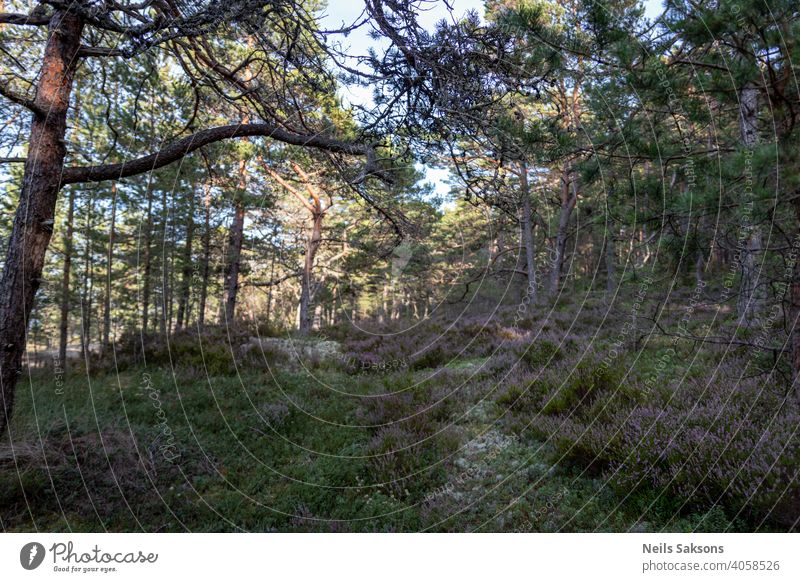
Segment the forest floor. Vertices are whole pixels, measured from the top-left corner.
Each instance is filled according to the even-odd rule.
[[[518,411],[518,401],[527,397],[516,385],[534,386],[545,369],[556,379],[567,369],[552,363],[560,355],[550,348],[531,352],[530,345],[549,346],[549,340],[514,339],[506,327],[492,327],[488,334],[468,321],[464,337],[487,339],[482,348],[466,349],[471,340],[452,338],[454,348],[381,369],[353,359],[375,362],[381,353],[368,337],[348,347],[346,362],[288,360],[276,354],[242,358],[206,343],[200,367],[188,348],[171,350],[174,365],[128,365],[87,375],[74,371],[67,379],[43,369],[20,381],[18,405],[11,431],[14,453],[6,446],[0,453],[0,527],[5,531],[488,531],[752,531],[754,524],[722,502],[697,503],[656,485],[629,487],[613,478],[614,463],[582,460],[557,434],[528,429],[541,418],[552,422],[553,397]],[[640,366],[655,368],[660,347],[635,353]],[[508,355],[522,346],[527,367],[520,376]],[[558,409],[564,424],[580,406]],[[381,342],[387,352],[399,355],[406,348]],[[770,530],[770,522],[761,522],[758,528]]]

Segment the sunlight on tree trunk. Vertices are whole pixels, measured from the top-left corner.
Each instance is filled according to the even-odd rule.
[[[12,413],[12,405],[24,351],[27,323],[41,279],[45,255],[53,230],[56,205],[65,154],[65,134],[70,95],[77,62],[75,58],[79,48],[84,24],[80,18],[63,10],[56,10],[52,16],[48,30],[48,38],[37,86],[36,103],[38,111],[47,113],[34,115],[31,126],[28,150],[18,208],[15,216],[0,284],[0,337],[4,338],[0,350],[0,435],[4,432]]]

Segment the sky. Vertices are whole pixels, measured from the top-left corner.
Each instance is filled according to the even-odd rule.
[[[450,15],[444,0],[429,3],[430,8],[419,13],[419,23],[428,30],[432,30],[436,23],[444,19],[459,18],[472,9],[482,16],[484,8],[484,0],[450,0],[449,4],[454,8]],[[338,29],[352,24],[363,17],[364,3],[359,0],[329,0],[322,22],[323,26],[329,29]],[[369,48],[375,46],[376,41],[369,37],[370,25],[364,25],[345,38],[340,37],[341,49],[348,55],[366,55]],[[450,190],[449,178],[450,174],[446,169],[422,168],[425,174],[425,182],[433,183],[435,194],[444,197]],[[372,98],[372,88],[349,85],[341,88],[340,95],[345,105],[370,103]],[[655,18],[662,12],[663,0],[644,0],[646,18]]]

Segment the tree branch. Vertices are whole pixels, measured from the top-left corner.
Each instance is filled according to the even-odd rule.
[[[49,24],[50,19],[50,15],[34,14],[8,13],[0,13],[0,24],[22,25],[35,26],[43,26]]]
[[[10,89],[9,85],[7,83],[3,84],[0,84],[0,95],[12,102],[16,104],[24,107],[37,114],[41,114],[41,111],[34,101],[22,95],[20,95]]]
[[[298,271],[283,276],[271,281],[265,281],[261,282],[255,281],[250,282],[250,281],[244,283],[244,286],[248,286],[260,288],[261,287],[271,287],[279,285],[284,282],[290,279],[301,277],[303,273]]]
[[[370,175],[380,175],[374,163],[375,155],[370,146],[336,139],[319,134],[307,135],[290,132],[275,125],[262,123],[221,126],[203,130],[168,145],[157,152],[124,163],[90,166],[65,168],[62,177],[61,185],[77,183],[95,182],[128,177],[148,172],[168,165],[205,146],[225,139],[254,136],[268,137],[287,144],[315,148],[329,152],[366,157],[366,161],[354,183],[358,183]]]
[[[264,161],[260,160],[266,172],[290,193],[310,212],[314,212],[313,206],[300,194],[298,190],[291,185],[276,172]]]
[[[95,47],[84,45],[82,45],[78,52],[78,57],[126,57],[131,56],[126,51],[107,47]]]

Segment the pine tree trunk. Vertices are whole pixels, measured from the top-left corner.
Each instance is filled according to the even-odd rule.
[[[703,279],[705,264],[705,257],[702,248],[698,245],[696,250],[695,263],[695,284],[697,288],[703,286]]]
[[[147,201],[147,214],[145,226],[145,238],[144,242],[143,259],[142,310],[142,333],[145,337],[148,332],[150,304],[151,280],[151,265],[152,225],[152,209],[153,197],[152,190],[148,184]]]
[[[560,286],[561,276],[566,249],[567,233],[570,219],[577,202],[578,193],[576,179],[568,168],[564,168],[562,175],[561,207],[559,215],[559,221],[556,238],[555,254],[551,268],[550,279],[548,293],[552,296],[558,292]]]
[[[107,255],[106,276],[106,284],[104,300],[103,344],[104,351],[110,344],[111,310],[111,302],[113,262],[115,237],[116,208],[117,204],[117,192],[116,183],[112,183],[112,203],[109,238]]]
[[[388,283],[384,283],[383,287],[382,296],[382,300],[380,316],[380,323],[388,323],[388,307],[389,287]]]
[[[741,281],[740,292],[737,303],[737,308],[740,324],[749,325],[753,323],[761,309],[761,305],[764,299],[762,290],[759,285],[758,274],[759,265],[757,258],[762,246],[761,230],[757,225],[748,225],[749,231],[740,248],[741,264]],[[758,89],[755,85],[748,83],[741,89],[739,97],[740,109],[739,113],[740,135],[743,144],[747,150],[751,150],[757,146],[758,140],[757,122],[758,118]],[[754,171],[751,162],[750,171]],[[747,177],[753,182],[753,176]],[[752,208],[752,200],[749,204]]]
[[[223,325],[233,325],[235,321],[235,314],[239,285],[239,277],[241,265],[241,254],[243,243],[244,223],[245,213],[243,201],[237,201],[234,212],[233,220],[229,231],[228,254],[226,265],[224,284],[225,294],[225,307]]]
[[[70,282],[73,247],[74,214],[75,198],[75,188],[69,188],[66,228],[64,238],[64,256],[62,282],[62,291],[60,311],[59,340],[59,363],[63,370],[67,370],[67,354],[68,332],[70,301]]]
[[[158,319],[160,332],[162,336],[166,337],[168,333],[168,324],[170,295],[169,288],[170,267],[168,259],[167,250],[169,215],[167,192],[165,188],[162,192],[162,212],[161,261],[161,291],[160,295],[161,301],[161,315]]]
[[[302,334],[306,334],[311,331],[312,323],[311,317],[313,312],[310,308],[313,300],[313,270],[315,257],[321,243],[322,235],[323,213],[318,211],[313,214],[311,234],[307,242],[306,249],[301,286],[301,292],[299,308],[299,330]]]
[[[93,309],[92,301],[93,287],[93,273],[92,264],[93,260],[92,245],[92,223],[94,207],[94,202],[93,191],[90,190],[87,211],[84,253],[84,269],[82,303],[82,316],[81,343],[82,357],[85,361],[89,353],[89,346],[91,338],[92,311]]]
[[[616,286],[616,252],[615,243],[612,230],[608,229],[606,234],[605,245],[606,286],[606,292],[610,297],[615,292]]]
[[[166,331],[167,335],[171,334],[174,328],[173,324],[175,313],[175,290],[176,286],[175,281],[176,276],[175,269],[175,253],[176,249],[175,240],[175,221],[171,220],[169,227],[170,234],[168,247],[169,249],[169,258],[166,264],[167,269],[166,273],[167,287],[165,292],[166,296]]]
[[[55,10],[48,26],[48,37],[37,82],[35,102],[39,112],[33,116],[19,202],[13,224],[0,283],[0,411],[0,434],[4,433],[12,414],[15,389],[21,370],[26,343],[27,324],[41,280],[46,251],[52,235],[57,199],[64,162],[66,122],[83,27],[82,19],[64,10]]]
[[[536,268],[535,245],[534,247],[533,219],[531,203],[531,197],[527,173],[527,165],[523,163],[520,166],[520,179],[522,203],[521,208],[521,222],[526,258],[527,275],[528,285],[527,293],[531,302],[536,302],[538,298],[538,286]]]
[[[189,307],[192,272],[192,250],[194,231],[194,223],[195,193],[192,191],[187,217],[186,226],[186,242],[184,248],[183,259],[182,280],[181,289],[176,320],[176,330],[181,330],[184,325],[184,317],[188,325],[189,313]]]
[[[268,289],[268,293],[266,309],[266,320],[270,325],[272,322],[272,313],[273,291],[274,285],[270,285]],[[269,281],[273,281],[274,277],[275,257],[276,253],[273,251],[271,255],[270,264],[270,268]]]
[[[207,185],[204,200],[205,210],[203,240],[202,277],[199,301],[198,306],[198,325],[200,329],[204,328],[208,288],[208,284],[210,273],[210,242],[211,238],[210,217],[211,206],[210,201],[210,186]]]
[[[247,160],[243,159],[239,161],[239,196],[235,204],[234,215],[229,231],[229,237],[224,277],[224,285],[225,298],[222,325],[234,325],[239,286],[239,278],[241,267],[241,253],[243,245],[244,233],[245,208],[243,199],[247,189]]]

